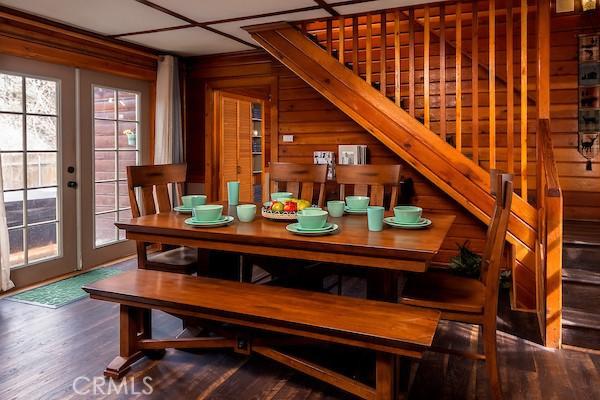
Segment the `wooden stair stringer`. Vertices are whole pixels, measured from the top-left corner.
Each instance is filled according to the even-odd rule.
[[[288,23],[272,23],[245,27],[255,40],[273,56],[316,90],[416,170],[486,224],[490,222],[494,200],[489,191],[489,177],[487,172],[440,138],[362,79],[344,66]],[[517,246],[516,257],[519,266],[528,270],[523,275],[528,282],[519,282],[521,290],[529,288],[531,297],[535,300],[535,250],[537,222],[537,210],[514,194],[513,207],[509,224],[509,241]],[[534,309],[536,304],[519,304],[520,308]]]

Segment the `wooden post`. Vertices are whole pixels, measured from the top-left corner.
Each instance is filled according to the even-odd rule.
[[[496,168],[496,95],[495,82],[496,78],[495,39],[495,25],[496,11],[495,0],[489,0],[489,46],[488,50],[489,54],[489,73],[488,77],[489,89],[489,144],[490,168]]]
[[[409,114],[413,117],[415,117],[415,53],[414,49],[415,43],[414,8],[410,8],[409,11]]]
[[[332,39],[333,41],[332,34],[332,20],[328,19],[326,23],[326,45],[328,54],[332,55],[332,49],[333,51],[332,44]]]
[[[358,39],[359,35],[358,22],[358,17],[353,17],[352,20],[352,56],[353,70],[354,74],[359,75],[358,49]]]
[[[371,84],[372,74],[372,18],[371,14],[368,14],[366,20],[366,76],[365,78],[367,83]]]
[[[528,103],[527,88],[528,60],[527,51],[528,41],[527,37],[528,15],[528,4],[527,0],[521,0],[520,12],[521,16],[520,28],[521,64],[520,72],[521,76],[520,121],[520,136],[521,158],[520,173],[521,171],[521,196],[526,202],[528,198],[528,183],[527,179],[528,171],[527,159],[528,141],[527,137],[528,121]]]
[[[424,53],[423,57],[424,88],[424,123],[425,127],[430,128],[430,56],[430,11],[429,6],[425,5],[424,10]]]
[[[399,10],[395,10],[394,15],[394,61],[395,69],[394,67],[395,77],[394,81],[395,87],[395,101],[396,105],[400,106],[401,102],[401,79],[400,48],[400,14]]]
[[[507,171],[514,175],[514,90],[514,64],[513,46],[514,48],[513,37],[514,32],[513,23],[513,0],[507,0],[506,7],[506,55],[507,109]]]
[[[456,101],[455,108],[456,118],[455,125],[456,123],[455,144],[456,148],[460,153],[462,150],[462,17],[461,2],[459,1],[456,5],[456,25],[455,32],[456,36],[455,57],[455,83]]]
[[[439,109],[440,115],[440,136],[445,142],[446,138],[446,49],[445,26],[445,6],[442,2],[440,5],[440,17],[439,34],[440,52],[439,87],[440,105]]]
[[[338,43],[339,53],[338,58],[340,62],[340,63],[344,64],[345,58],[344,59],[345,45],[345,19],[344,17],[340,17],[338,21]]]
[[[386,42],[387,34],[387,15],[384,11],[380,15],[381,20],[380,51],[380,90],[383,95],[387,97],[387,81],[386,83],[387,75],[386,77],[387,65],[386,61],[387,59],[387,46]]]
[[[478,1],[474,0],[472,3],[472,44],[471,67],[472,95],[472,126],[471,130],[472,142],[472,159],[477,165],[479,162],[479,136],[479,99],[478,95],[479,89],[479,55],[478,44],[479,36],[478,32],[479,28],[478,17]]]

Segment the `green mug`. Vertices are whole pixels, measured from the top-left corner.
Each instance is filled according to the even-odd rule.
[[[183,207],[188,208],[192,208],[199,205],[202,205],[206,204],[207,196],[205,195],[186,195],[181,197],[182,199],[182,203]]]
[[[238,205],[236,209],[238,219],[242,222],[252,222],[254,219],[256,215],[256,208],[257,208],[255,204],[244,204],[242,205]]]

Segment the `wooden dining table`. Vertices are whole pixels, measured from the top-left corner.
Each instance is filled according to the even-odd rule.
[[[433,213],[424,216],[432,221],[430,228],[414,230],[399,229],[384,225],[383,231],[373,232],[368,230],[366,215],[347,215],[337,218],[329,217],[329,221],[340,226],[335,233],[323,236],[305,236],[294,234],[286,230],[286,222],[270,220],[261,216],[261,205],[257,203],[257,215],[254,221],[247,223],[238,221],[235,206],[224,205],[223,214],[236,217],[231,224],[220,227],[198,227],[187,225],[184,221],[191,215],[174,212],[159,213],[117,222],[119,228],[125,230],[127,239],[165,245],[180,245],[201,249],[245,255],[262,256],[330,263],[366,268],[377,278],[379,289],[369,297],[385,300],[395,301],[398,290],[398,273],[405,272],[421,273],[427,271],[433,258],[438,253],[456,216]]]

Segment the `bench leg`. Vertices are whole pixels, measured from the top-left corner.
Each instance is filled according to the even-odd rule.
[[[151,334],[150,310],[141,310],[137,308],[124,305],[120,305],[120,353],[107,367],[104,372],[105,376],[119,379],[125,375],[129,370],[132,364],[144,356],[144,353],[138,350],[136,344],[140,336],[147,336]]]
[[[396,357],[387,353],[378,352],[376,358],[376,380],[375,389],[376,391],[375,400],[396,400]]]

